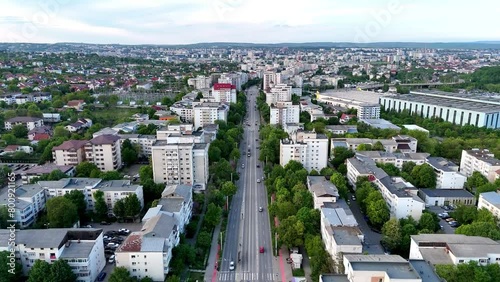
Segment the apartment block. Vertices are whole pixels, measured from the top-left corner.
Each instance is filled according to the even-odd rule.
[[[86,143],[85,148],[85,157],[88,161],[93,163],[102,171],[112,171],[120,169],[122,165],[120,141],[120,137],[115,135],[101,135],[92,139]]]
[[[26,277],[37,260],[43,260],[50,264],[60,259],[66,261],[69,265],[77,278],[77,282],[94,282],[106,265],[106,259],[104,254],[103,237],[103,230],[91,228],[70,229],[64,228],[51,228],[49,229],[40,229],[20,230],[16,231],[16,245],[14,246],[16,257],[16,261],[22,265],[22,272]],[[0,230],[0,251],[7,251],[9,245],[7,240],[9,237],[8,230]]]
[[[270,92],[266,92],[266,103],[270,106],[279,102],[287,102],[292,100],[292,87],[285,84],[277,84],[270,88]]]
[[[332,203],[336,202],[339,197],[339,193],[337,187],[333,183],[329,181],[323,176],[307,176],[307,184],[308,190],[312,193],[314,202],[314,208],[319,209],[326,203]]]
[[[309,171],[313,170],[319,171],[325,167],[327,167],[328,155],[328,139],[325,135],[314,132],[297,131],[292,137],[291,139],[283,139],[280,143],[280,165],[285,166],[288,162],[293,160],[303,164],[304,168]]]
[[[280,84],[282,83],[281,74],[282,73],[269,72],[265,72],[263,75],[263,89],[266,93],[271,91],[269,90],[275,85]]]
[[[223,104],[206,102],[198,105],[194,106],[194,128],[197,129],[204,126],[206,124],[211,124],[215,123],[215,121],[219,120],[223,121],[227,121],[227,118],[229,110],[229,106]]]
[[[366,281],[379,282],[381,281],[386,282],[433,282],[436,280],[431,280],[423,279],[421,276],[425,275],[425,273],[417,271],[410,262],[398,255],[353,255],[349,254],[343,256],[343,262],[348,281],[353,282],[368,282]]]
[[[151,207],[147,212],[142,219],[142,222],[145,222],[151,218],[160,214],[164,214],[175,218],[179,224],[179,232],[183,233],[186,225],[188,224],[192,214],[193,204],[192,195],[193,187],[188,185],[167,185],[162,193],[162,195],[156,207]]]
[[[217,83],[213,85],[212,90],[212,96],[216,102],[221,103],[236,103],[237,95],[236,90],[236,86],[229,83]]]
[[[478,204],[477,208],[479,209],[484,208],[488,210],[498,219],[500,219],[500,194],[496,191],[493,191],[489,192],[481,193],[479,197]]]
[[[179,116],[180,120],[184,122],[193,122],[194,118],[194,111],[193,106],[191,101],[179,101],[170,106],[170,111],[171,111]]]
[[[164,281],[169,271],[169,265],[172,258],[172,249],[179,244],[180,239],[177,220],[174,217],[161,213],[145,221],[141,231],[131,233],[126,239],[123,244],[118,247],[115,253],[116,257],[116,267],[124,267],[130,272],[131,276],[140,279],[148,276],[154,281]]]
[[[422,234],[418,235],[411,235],[411,241],[409,259],[424,260],[430,265],[445,264],[456,265],[473,261],[477,262],[480,265],[487,265],[493,263],[499,263],[500,259],[500,243],[486,237],[474,236],[468,236],[460,234]]]
[[[331,147],[332,153],[335,147],[343,147],[353,151],[357,151],[359,146],[362,144],[374,146],[376,143],[380,143],[384,148],[385,152],[394,153],[398,152],[405,153],[416,153],[417,149],[418,140],[410,136],[402,135],[398,135],[388,139],[380,139],[358,138],[332,138]]]
[[[53,158],[56,165],[63,166],[76,166],[82,162],[85,161],[86,157],[85,151],[85,147],[88,141],[86,140],[70,140],[64,141],[61,145],[53,147],[52,152]]]
[[[347,204],[343,199],[336,203],[327,203],[322,207],[320,208],[321,216],[321,233],[323,241],[325,244],[325,250],[329,253],[333,260],[339,260],[343,254],[361,254],[363,251],[364,236],[359,227],[357,222]]]
[[[436,174],[436,189],[462,189],[467,179],[467,177],[459,172],[459,166],[441,157],[427,157],[426,163],[431,166],[434,170]]]
[[[156,142],[152,148],[152,158],[153,176],[155,183],[176,184],[183,184],[192,185],[195,183],[206,184],[208,177],[208,145],[204,143],[192,144],[193,143],[175,144],[171,144],[166,141],[162,140]]]
[[[358,177],[365,176],[378,187],[390,211],[392,217],[399,219],[411,216],[415,219],[419,220],[425,207],[425,203],[417,196],[417,189],[400,177],[391,177],[381,169],[377,167],[375,162],[371,159],[363,157],[357,156],[353,158],[347,159],[347,177],[350,184],[356,189],[355,184]]]
[[[163,127],[158,129],[156,133],[157,140],[167,140],[167,139],[170,134],[174,134],[191,135],[194,131],[195,133],[196,129],[192,123],[184,123],[182,124],[169,124]]]
[[[197,76],[198,77],[188,79],[188,85],[192,86],[196,89],[201,89],[210,88],[212,82],[212,78],[201,75]]]
[[[427,158],[431,155],[427,153],[390,153],[382,151],[357,151],[356,155],[363,157],[366,157],[371,159],[377,163],[388,164],[392,164],[398,168],[398,169],[402,169],[403,165],[408,162],[412,162],[417,165],[421,165],[427,162]]]
[[[34,223],[40,211],[41,211],[45,208],[47,197],[44,189],[36,185],[24,185],[15,189],[14,217],[20,228],[25,228]],[[9,196],[9,189],[2,189],[2,193],[0,195],[0,206],[5,206],[10,208],[12,204],[12,197]],[[6,244],[0,246],[8,246]]]
[[[467,177],[471,176],[474,171],[478,171],[484,176],[491,182],[494,182],[500,173],[500,160],[494,157],[494,155],[489,150],[485,149],[474,149],[470,150],[463,150],[462,153],[460,167],[460,172]]]
[[[95,201],[93,194],[98,191],[102,191],[104,194],[104,199],[108,207],[108,214],[113,215],[113,209],[114,205],[118,200],[126,198],[129,194],[135,194],[143,208],[144,204],[143,186],[131,184],[130,180],[121,180],[103,181],[102,179],[94,178],[66,178],[56,181],[40,181],[33,185],[43,188],[46,192],[48,198],[59,196],[63,196],[74,190],[77,190],[83,193],[87,204],[87,210],[93,211],[95,207]]]
[[[139,149],[139,156],[145,157],[150,156],[151,156],[151,148],[152,146],[156,141],[157,136],[153,135],[131,134],[117,134],[120,138],[120,148],[125,140],[129,139],[131,143],[137,145]]]
[[[292,102],[279,102],[275,105],[271,106],[270,111],[270,125],[280,125],[284,127],[289,123],[299,123],[300,119],[300,105],[293,105]]]
[[[13,127],[17,125],[21,125],[25,126],[28,130],[32,130],[35,128],[44,126],[43,119],[41,119],[43,118],[22,116],[23,117],[17,117],[11,118],[4,122],[4,126],[5,130],[12,130]]]
[[[38,165],[21,172],[21,177],[23,185],[30,184],[32,180],[41,176],[45,174],[49,174],[53,171],[58,170],[70,177],[74,176],[75,172],[75,166],[71,165],[63,165],[61,166],[53,163],[49,163],[44,165]]]

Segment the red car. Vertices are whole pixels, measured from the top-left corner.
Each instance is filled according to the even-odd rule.
[[[259,251],[260,253],[264,253],[264,247],[260,247]]]

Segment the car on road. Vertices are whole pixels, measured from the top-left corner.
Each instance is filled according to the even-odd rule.
[[[258,140],[260,139],[255,139],[256,142],[260,141]]]
[[[98,281],[104,281],[104,280],[106,276],[106,272],[102,272],[98,275],[97,280]]]
[[[257,179],[257,183],[260,183],[262,181],[259,179]]]
[[[260,168],[260,164],[257,164],[257,168]]]
[[[259,212],[262,212],[263,210],[263,208],[261,207],[259,207]]]
[[[264,248],[262,245],[259,249],[259,251],[260,253],[264,253]]]
[[[241,167],[244,168],[245,168],[245,165],[242,163]]]
[[[231,261],[229,266],[229,270],[232,271],[236,268],[235,267],[234,261]]]
[[[356,201],[356,199],[355,195],[352,195],[351,198],[353,201]]]
[[[115,263],[115,255],[112,255],[108,260],[108,261],[110,264]]]
[[[102,225],[110,225],[112,224],[106,221],[102,221],[101,224]]]

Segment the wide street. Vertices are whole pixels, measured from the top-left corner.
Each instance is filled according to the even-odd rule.
[[[222,262],[217,277],[217,281],[276,281],[281,279],[273,265],[274,257],[272,253],[270,224],[267,206],[267,194],[262,180],[263,174],[263,166],[258,160],[258,150],[255,148],[260,146],[259,137],[259,112],[255,110],[256,100],[259,90],[256,86],[247,90],[247,101],[248,113],[246,118],[250,126],[245,126],[244,137],[240,147],[241,153],[240,163],[238,168],[241,174],[237,184],[238,190],[232,201],[226,234],[222,234],[225,238],[222,255]],[[234,262],[235,270],[230,270],[230,262]],[[250,158],[246,155],[250,148]],[[264,252],[259,252],[262,247]],[[262,207],[262,213],[258,209]]]

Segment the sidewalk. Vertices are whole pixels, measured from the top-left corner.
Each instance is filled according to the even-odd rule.
[[[303,255],[302,266],[303,271],[304,269],[305,276],[307,280],[308,281],[312,281],[311,276],[312,270],[311,272],[310,261],[306,251],[304,247],[302,247],[301,246],[300,251]]]
[[[291,265],[286,262],[286,258],[289,258],[289,251],[287,247],[283,246],[282,246],[279,251],[279,255],[278,259],[279,261],[279,267],[282,278],[281,282],[286,282],[293,281],[293,275]]]
[[[211,246],[210,253],[205,274],[205,282],[209,282],[216,281],[217,275],[217,271],[215,267],[218,260],[218,253],[220,248],[219,243],[219,235],[221,227],[222,221],[215,227],[213,234],[213,236]]]

